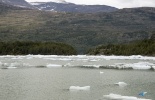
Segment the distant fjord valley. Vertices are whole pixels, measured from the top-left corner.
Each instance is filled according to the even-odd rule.
[[[62,55],[88,54],[93,55],[101,55],[99,54],[110,55],[114,54],[117,55],[149,55],[154,56],[155,54],[155,8],[151,7],[130,8],[118,9],[117,8],[105,5],[79,5],[63,1],[64,2],[37,2],[29,3],[24,0],[0,0],[0,55],[6,55],[11,54],[15,55],[20,54],[29,54]]]

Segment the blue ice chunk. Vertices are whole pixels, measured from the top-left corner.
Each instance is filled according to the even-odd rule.
[[[140,96],[144,96],[147,92],[140,92],[139,94]]]

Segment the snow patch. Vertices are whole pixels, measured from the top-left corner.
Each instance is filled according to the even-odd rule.
[[[46,1],[44,2],[38,2],[40,1],[34,2],[30,2],[31,5],[39,5],[44,4],[49,2],[62,3],[67,4],[69,3],[64,0],[51,0],[47,2]]]
[[[45,2],[30,2],[31,5],[38,5],[45,4]]]

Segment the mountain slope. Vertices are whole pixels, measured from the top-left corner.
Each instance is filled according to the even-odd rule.
[[[105,45],[99,46],[95,48],[88,51],[88,54],[95,55],[102,55],[100,54],[105,55],[128,55],[126,56],[135,55],[141,55],[154,56],[155,54],[155,41],[153,40],[143,40],[141,41],[135,41],[131,43],[125,44]]]
[[[11,10],[28,10],[28,8],[24,8],[18,7],[11,5],[0,2],[0,14],[5,13],[6,13]]]
[[[4,14],[0,14],[0,40],[3,41],[14,41],[18,40],[23,41],[23,40],[28,41],[26,40],[37,41],[50,41],[63,42],[71,45],[77,49],[79,53],[86,51],[88,49],[98,45],[104,44],[127,43],[136,40],[147,39],[151,38],[152,33],[155,29],[155,8],[135,8],[133,9],[123,9],[115,12],[105,13],[86,13],[88,14],[82,13],[65,13],[49,12],[34,10],[11,10],[8,12]]]
[[[84,13],[88,13],[103,12],[112,12],[118,10],[117,8],[104,5],[77,5],[72,3],[68,3],[64,1],[62,2],[35,2],[31,4],[34,4],[34,6],[42,10],[49,11],[64,12],[75,12],[73,13],[77,12]]]
[[[36,8],[24,0],[0,0],[1,3],[3,3],[15,6],[19,7],[28,8],[34,8],[32,9]]]

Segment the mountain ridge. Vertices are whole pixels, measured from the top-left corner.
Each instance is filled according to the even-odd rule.
[[[72,3],[66,2],[64,1],[63,3],[51,2],[34,2],[30,4],[32,4],[36,7],[40,9],[40,10],[49,11],[64,12],[69,12],[74,13],[72,12],[77,13],[89,13],[104,12],[112,12],[118,10],[117,8],[105,5],[80,5]]]
[[[79,5],[67,2],[64,0],[52,0],[52,2],[31,2],[31,3],[24,0],[0,0],[1,3],[3,3],[11,5],[18,7],[25,8],[36,9],[46,11],[64,12],[69,12],[73,13],[71,12],[78,13],[76,12],[83,13],[89,13],[104,12],[110,12],[118,10],[117,8],[109,6],[103,5]]]
[[[107,44],[126,43],[131,42],[137,40],[150,39],[152,35],[152,33],[155,29],[155,8],[134,8],[130,9],[122,9],[114,12],[92,13],[69,13],[51,12],[35,10],[23,10],[9,9],[8,13],[4,10],[5,14],[1,13],[0,16],[0,40],[3,41],[44,41],[61,42],[66,43],[71,45],[77,49],[79,53],[82,53],[86,51],[90,48],[95,47],[98,45]]]
[[[1,3],[12,5],[18,7],[24,8],[28,8],[35,9],[35,7],[26,1],[24,0],[0,0]]]

